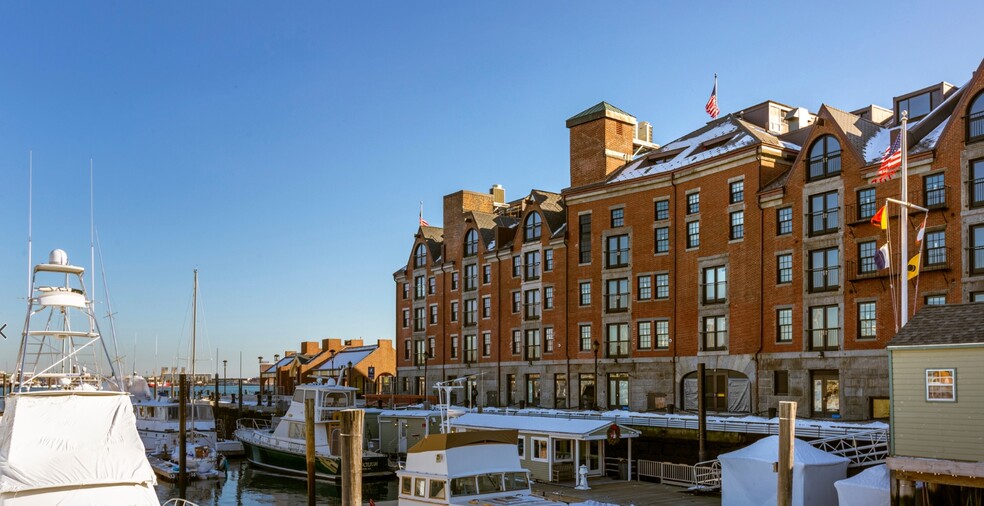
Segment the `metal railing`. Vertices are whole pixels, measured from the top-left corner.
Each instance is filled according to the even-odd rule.
[[[884,462],[889,452],[889,431],[885,429],[876,429],[844,436],[836,436],[810,441],[811,445],[826,452],[850,459],[849,467],[863,467]]]

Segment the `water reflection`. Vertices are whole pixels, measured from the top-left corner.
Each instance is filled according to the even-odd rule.
[[[230,461],[229,470],[225,479],[198,481],[189,483],[186,490],[185,498],[201,506],[212,505],[230,505],[241,506],[264,505],[287,505],[305,504],[307,499],[307,488],[306,481],[300,478],[269,473],[250,468],[244,460],[234,459]],[[363,483],[363,501],[367,502],[371,498],[378,503],[385,500],[395,500],[398,494],[396,479],[378,480]],[[333,483],[318,481],[315,489],[317,497],[316,502],[320,505],[341,505],[341,489]],[[180,497],[178,485],[159,481],[157,488],[157,494],[162,503],[168,499]]]

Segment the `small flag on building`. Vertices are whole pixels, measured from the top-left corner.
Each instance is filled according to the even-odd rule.
[[[877,250],[875,256],[875,264],[877,269],[879,270],[887,268],[889,266],[891,261],[888,243],[886,243]]]
[[[718,105],[717,96],[717,76],[715,73],[714,80],[714,85],[710,97],[705,106],[705,110],[713,119],[717,117],[720,113]]]
[[[917,244],[921,243],[924,237],[925,229],[928,216],[929,215],[926,215],[917,233],[916,240]]]
[[[902,136],[900,132],[895,141],[885,152],[876,177],[870,181],[873,184],[884,182],[891,178],[898,170],[901,166],[901,152],[900,145]]]
[[[422,216],[422,201],[420,202],[419,215],[418,214],[419,221],[419,225],[422,226],[429,226],[429,224]]]
[[[889,218],[887,214],[887,204],[879,209],[871,218],[871,224],[877,226],[883,230],[887,230]]]
[[[906,279],[910,280],[914,278],[919,275],[920,254],[918,253],[910,259],[907,268],[908,275]]]

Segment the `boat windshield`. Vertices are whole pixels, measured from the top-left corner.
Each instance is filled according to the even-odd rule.
[[[529,490],[529,484],[527,472],[508,472],[506,473],[488,473],[472,476],[453,478],[450,484],[450,491],[452,496],[466,496],[480,494],[487,494],[508,491],[520,491]]]
[[[502,473],[488,473],[477,476],[479,494],[483,494],[501,492],[504,490],[503,485],[503,477]]]
[[[324,392],[322,395],[322,406],[327,407],[345,407],[349,406],[348,397],[345,392]]]
[[[507,472],[504,477],[506,491],[529,490],[530,487],[527,472]]]

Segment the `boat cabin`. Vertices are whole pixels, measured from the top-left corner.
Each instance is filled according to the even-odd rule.
[[[340,448],[340,431],[341,427],[339,411],[355,408],[355,397],[357,389],[349,387],[337,386],[333,380],[329,379],[323,383],[299,385],[295,390],[290,406],[281,421],[274,430],[274,437],[295,440],[301,445],[305,445],[305,400],[314,399],[315,446],[318,451],[330,455],[337,455]]]
[[[408,450],[428,435],[441,433],[441,413],[431,410],[382,410],[378,416],[378,425],[380,452],[388,454],[406,454]]]

